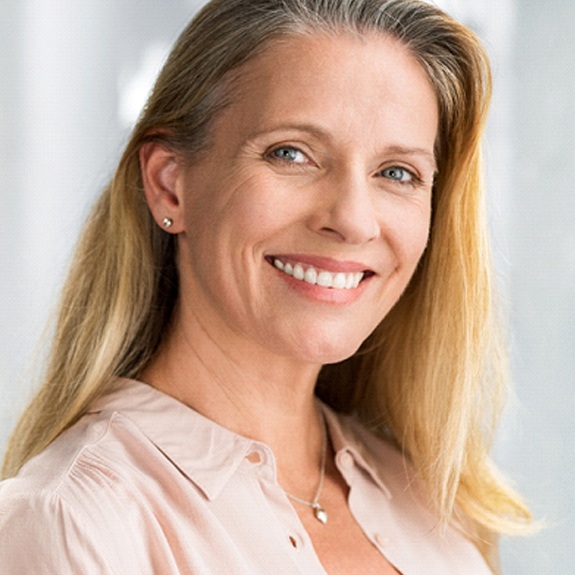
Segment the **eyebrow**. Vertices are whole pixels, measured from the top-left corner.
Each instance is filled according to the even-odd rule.
[[[317,137],[318,139],[331,140],[332,138],[329,133],[317,125],[305,123],[288,123],[284,124],[279,124],[275,126],[265,127],[263,129],[248,135],[247,140],[253,140],[278,131],[287,130],[305,132]]]
[[[419,147],[413,147],[397,145],[392,145],[385,149],[386,153],[401,155],[415,155],[420,156],[429,162],[435,173],[438,168],[436,159],[435,154],[428,151],[427,149]]]
[[[329,141],[334,139],[328,132],[317,125],[306,123],[286,123],[268,127],[248,135],[245,141],[252,141],[269,134],[280,131],[295,131],[308,133],[319,139]],[[403,156],[416,155],[421,157],[430,164],[435,173],[437,170],[437,161],[434,153],[424,148],[399,145],[389,145],[384,150],[385,154],[390,154]]]

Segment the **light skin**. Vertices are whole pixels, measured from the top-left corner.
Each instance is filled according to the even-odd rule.
[[[362,39],[344,34],[292,37],[271,44],[246,65],[235,82],[233,102],[215,118],[210,148],[192,166],[156,142],[145,145],[140,154],[147,201],[158,224],[167,216],[174,222],[169,232],[177,234],[181,290],[171,329],[141,379],[174,396],[220,424],[269,445],[276,455],[279,481],[287,491],[311,501],[319,474],[322,429],[314,399],[314,385],[321,366],[351,356],[401,296],[425,248],[429,230],[438,114],[435,93],[419,63],[398,41],[374,34]],[[331,512],[329,525],[321,526],[304,505],[294,504],[328,573],[397,573],[362,534],[346,506],[347,488],[330,457],[321,502]],[[321,276],[320,285],[311,283],[314,273]]]

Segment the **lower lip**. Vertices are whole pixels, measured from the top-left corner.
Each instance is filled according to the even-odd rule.
[[[272,266],[274,271],[285,281],[288,286],[299,294],[313,301],[325,303],[342,305],[352,303],[358,299],[361,295],[370,281],[371,277],[364,278],[360,283],[357,288],[347,289],[338,289],[322,287],[316,284],[312,284],[294,278]]]

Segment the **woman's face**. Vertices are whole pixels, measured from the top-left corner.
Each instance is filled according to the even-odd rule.
[[[318,364],[335,362],[350,356],[390,310],[408,284],[428,239],[438,113],[435,92],[419,64],[400,42],[375,34],[362,39],[347,34],[294,36],[270,44],[264,52],[245,65],[234,85],[232,104],[219,115],[213,127],[211,146],[195,165],[183,169],[178,181],[182,191],[183,229],[178,237],[182,303],[214,341],[260,352],[265,351],[302,362]]]

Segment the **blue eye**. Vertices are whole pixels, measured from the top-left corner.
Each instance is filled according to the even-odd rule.
[[[401,167],[397,166],[386,168],[380,172],[383,177],[402,183],[411,183],[415,180],[415,176],[409,171]]]
[[[292,163],[303,163],[307,162],[307,158],[304,153],[296,148],[288,146],[285,146],[274,149],[270,154],[273,158]]]

